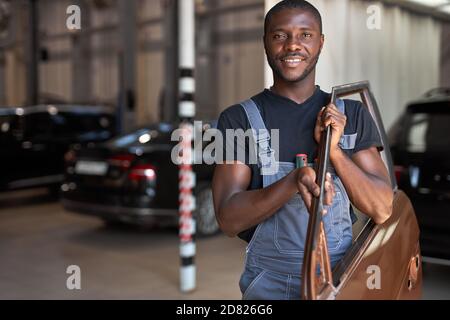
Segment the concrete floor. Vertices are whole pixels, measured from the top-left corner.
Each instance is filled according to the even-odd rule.
[[[178,240],[176,230],[168,229],[147,231],[130,228],[107,227],[98,219],[65,212],[59,203],[48,197],[45,190],[0,194],[0,299],[241,299],[238,283],[243,264],[245,245],[240,239],[231,239],[221,235],[197,241],[197,290],[190,294],[180,294],[178,287],[179,271]],[[424,299],[450,299],[450,266],[426,264],[424,268]],[[81,269],[81,290],[70,291],[66,287],[66,281],[69,276],[65,271],[69,265],[78,265]]]
[[[13,201],[0,198],[0,299],[240,299],[240,293],[237,285],[243,262],[245,247],[242,241],[221,236],[197,240],[197,290],[190,294],[180,294],[179,289],[179,260],[178,237],[175,229],[141,231],[131,228],[106,227],[101,220],[65,212],[59,203],[52,201],[45,194],[19,198]],[[81,269],[81,291],[69,291],[66,287],[66,281],[69,276],[65,271],[69,265],[78,265]]]

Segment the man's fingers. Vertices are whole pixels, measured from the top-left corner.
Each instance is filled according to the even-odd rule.
[[[329,110],[331,112],[335,113],[333,114],[338,114],[343,115],[337,107],[337,106],[332,103],[328,105],[327,104],[326,109]]]
[[[316,128],[318,128],[320,132],[324,131],[326,127],[330,125],[333,127],[345,127],[346,121],[347,119],[345,115],[339,112],[339,110],[332,104],[331,104],[326,107],[322,108],[318,115],[316,123]]]
[[[299,184],[298,189],[299,187],[299,192],[303,200],[308,211],[310,211],[313,199],[313,196],[303,184]]]
[[[331,174],[327,173],[326,177],[325,186],[324,204],[327,205],[331,205],[333,201],[334,195],[335,197],[335,192],[334,185],[332,179]]]
[[[317,120],[320,120],[321,118],[321,117],[326,109],[326,107],[323,107],[320,111],[318,115]]]
[[[325,183],[324,205],[330,205],[332,202],[333,196],[332,198],[332,193],[330,184],[327,180]]]
[[[314,170],[310,168],[305,168],[301,177],[298,182],[298,189],[301,196],[309,212],[311,209],[312,203],[314,199],[320,196],[320,187],[316,184],[315,179],[316,178]],[[323,206],[328,206],[332,205],[335,194],[335,190],[333,180],[331,174],[327,172],[325,179],[323,201]]]
[[[299,171],[300,175],[298,178],[298,189],[301,196],[309,212],[311,207],[312,203],[314,197],[318,197],[320,194],[320,190],[319,186],[315,183],[316,175],[315,171],[311,168],[305,167],[307,168],[303,168]]]
[[[340,113],[338,109],[336,108],[327,107],[321,114],[322,122],[323,123],[331,116],[339,122],[346,122],[346,117],[344,114]]]
[[[302,179],[302,183],[313,196],[318,197],[319,197],[320,193],[320,187],[317,185],[312,177],[307,176]]]
[[[324,119],[321,126],[326,127],[330,125],[334,125],[332,124],[336,123],[336,119],[331,114],[327,114]]]
[[[329,125],[345,125],[346,120],[344,117],[337,115],[329,113],[328,113],[325,117],[322,122],[322,125],[325,127]]]
[[[319,127],[322,132],[324,128],[323,129],[322,122],[324,121],[322,121],[324,110],[325,112],[325,107],[323,107],[319,113],[316,120],[316,127]]]
[[[339,110],[335,104],[333,103],[331,103],[327,106],[328,110],[331,110],[339,112]]]

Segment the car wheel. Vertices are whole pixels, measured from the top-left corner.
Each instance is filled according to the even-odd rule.
[[[198,236],[208,236],[216,234],[219,230],[219,226],[216,219],[215,214],[213,203],[212,191],[211,187],[209,183],[202,183],[195,189],[196,199],[196,209],[193,214],[196,220],[196,232]]]

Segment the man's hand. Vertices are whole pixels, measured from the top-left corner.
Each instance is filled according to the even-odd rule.
[[[339,112],[338,108],[332,103],[327,106],[323,108],[319,113],[316,121],[316,125],[314,133],[315,139],[317,143],[320,143],[321,135],[322,133],[328,125],[331,125],[332,132],[332,136],[330,146],[330,153],[334,153],[339,147],[339,142],[343,134],[347,119],[345,115]]]
[[[316,183],[316,172],[312,168],[308,167],[303,167],[305,168],[296,169],[296,178],[298,190],[309,212],[311,213],[312,205],[314,197],[319,197],[320,193],[320,187]],[[327,172],[326,177],[325,186],[324,205],[331,205],[333,201],[335,194],[334,184],[333,184],[331,175]],[[322,214],[326,214],[326,210],[323,211]]]

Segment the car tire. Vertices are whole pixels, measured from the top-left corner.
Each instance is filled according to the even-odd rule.
[[[194,192],[196,197],[196,208],[193,213],[193,215],[196,221],[196,235],[200,237],[205,237],[214,235],[218,233],[220,229],[218,223],[216,219],[214,207],[213,202],[212,191],[210,183],[199,183]]]

